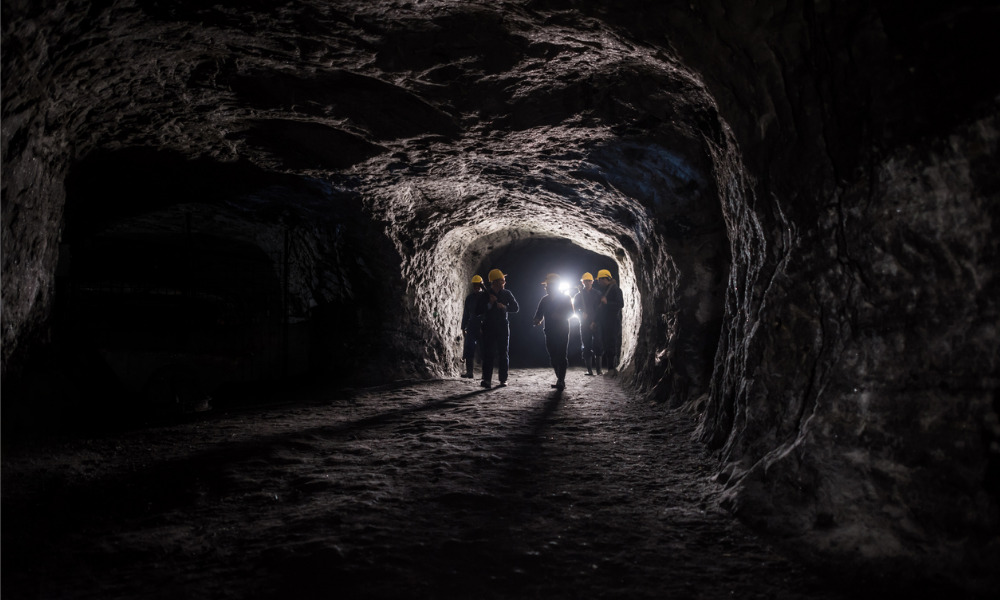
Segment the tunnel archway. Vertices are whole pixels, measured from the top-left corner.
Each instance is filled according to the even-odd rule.
[[[534,330],[530,322],[542,293],[540,283],[548,271],[560,271],[575,287],[582,272],[608,267],[618,279],[626,298],[626,306],[623,312],[623,332],[622,365],[629,360],[636,347],[635,337],[640,321],[639,298],[630,257],[619,246],[616,261],[608,249],[617,246],[613,237],[587,225],[585,220],[571,211],[559,210],[545,213],[551,220],[527,219],[497,219],[484,219],[473,225],[452,228],[436,239],[426,255],[415,257],[414,263],[429,265],[430,276],[419,284],[429,290],[453,290],[447,295],[419,292],[415,296],[428,299],[427,303],[417,302],[420,318],[433,323],[443,332],[443,357],[438,367],[450,375],[458,374],[461,363],[461,314],[471,275],[478,272],[485,278],[490,269],[499,268],[506,272],[512,270],[503,264],[522,265],[520,272],[509,272],[508,285],[520,303],[520,313],[509,316],[512,324],[512,347],[522,355],[514,364],[545,366],[549,363],[538,330]]]
[[[364,170],[393,169],[393,184],[366,188],[373,216],[382,221],[400,256],[405,301],[401,311],[404,329],[419,333],[424,373],[452,376],[459,372],[461,301],[470,274],[479,267],[489,248],[501,248],[531,237],[562,239],[614,261],[627,306],[623,312],[622,356],[632,360],[621,373],[625,381],[659,400],[678,405],[707,393],[724,313],[724,291],[729,277],[731,225],[724,216],[724,204],[743,210],[744,182],[731,176],[743,170],[729,137],[717,130],[718,139],[694,140],[665,135],[618,135],[606,130],[593,137],[583,129],[565,128],[545,134],[560,137],[573,149],[554,156],[551,148],[538,147],[539,132],[493,133],[496,144],[513,148],[505,152],[467,152],[451,161],[437,163],[428,171],[422,165],[424,148],[367,161]],[[440,300],[442,290],[450,290],[448,303]]]
[[[540,328],[533,327],[531,321],[538,304],[545,292],[540,284],[549,272],[559,274],[569,290],[570,297],[578,292],[579,280],[584,271],[595,275],[600,269],[609,269],[616,279],[620,279],[618,263],[611,258],[580,247],[569,240],[533,235],[499,247],[486,247],[486,253],[474,272],[486,278],[490,269],[499,268],[507,275],[507,288],[514,292],[520,306],[519,315],[511,315],[511,366],[529,368],[548,367],[549,363],[544,344],[544,336]],[[569,360],[572,367],[581,365],[578,328],[571,328]],[[631,311],[629,322],[622,329],[634,333],[635,325]],[[634,349],[635,340],[630,338],[626,345]],[[622,356],[622,363],[628,362],[632,356]]]

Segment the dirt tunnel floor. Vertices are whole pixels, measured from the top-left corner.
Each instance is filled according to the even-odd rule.
[[[113,435],[64,437],[6,451],[3,462],[3,598],[654,598],[843,598],[825,581],[744,528],[715,506],[719,487],[709,479],[710,464],[700,444],[692,443],[693,417],[626,396],[614,379],[571,373],[565,393],[550,390],[550,370],[514,370],[510,387],[483,390],[463,379],[386,386],[327,397],[300,397],[278,407],[201,416],[182,424],[154,426]]]

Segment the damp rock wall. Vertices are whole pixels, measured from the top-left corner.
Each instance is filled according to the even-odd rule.
[[[675,41],[682,56],[697,64],[742,152],[735,158],[720,146],[715,163],[733,252],[722,333],[701,438],[718,449],[723,466],[718,476],[728,487],[726,504],[744,519],[794,540],[806,552],[855,565],[870,576],[955,580],[980,592],[990,588],[997,554],[997,431],[996,241],[986,233],[996,221],[996,183],[987,165],[996,158],[997,87],[983,82],[973,66],[984,22],[996,22],[997,11],[975,3],[939,10],[923,6],[904,11],[883,5],[724,6],[666,12],[692,26],[698,40]],[[711,55],[727,55],[735,69],[709,65]],[[920,564],[919,576],[894,567]]]
[[[560,238],[617,262],[628,298],[622,379],[636,393],[698,416],[700,442],[718,452],[717,477],[727,485],[725,506],[825,561],[917,567],[914,571],[982,587],[997,553],[997,349],[996,137],[998,84],[974,65],[990,52],[998,10],[988,2],[917,3],[902,8],[886,3],[587,2],[577,0],[372,2],[204,3],[185,0],[81,1],[3,4],[3,369],[5,386],[47,359],[68,333],[58,280],[88,284],[74,275],[90,244],[122,244],[205,235],[219,248],[254,247],[280,289],[275,311],[250,316],[274,325],[275,363],[341,378],[441,377],[457,374],[457,316],[468,273],[492,247],[516,247],[532,237]],[[37,387],[4,394],[4,408],[25,406]],[[191,297],[226,297],[233,290],[187,287]],[[35,381],[53,380],[47,365]]]

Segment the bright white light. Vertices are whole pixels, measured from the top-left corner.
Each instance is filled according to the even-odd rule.
[[[566,282],[561,282],[558,286],[558,290],[562,293],[567,293],[570,288],[570,284]]]
[[[569,320],[579,320],[580,318],[578,314],[575,313],[571,316],[570,316]]]

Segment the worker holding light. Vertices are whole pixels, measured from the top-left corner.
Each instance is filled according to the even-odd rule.
[[[547,294],[540,301],[534,317],[534,325],[538,326],[544,323],[544,332],[546,346],[557,380],[551,387],[561,391],[565,388],[565,377],[568,366],[569,320],[574,314],[572,299],[566,294],[565,289],[559,287],[560,276],[554,273],[548,275],[542,285],[546,287]]]

